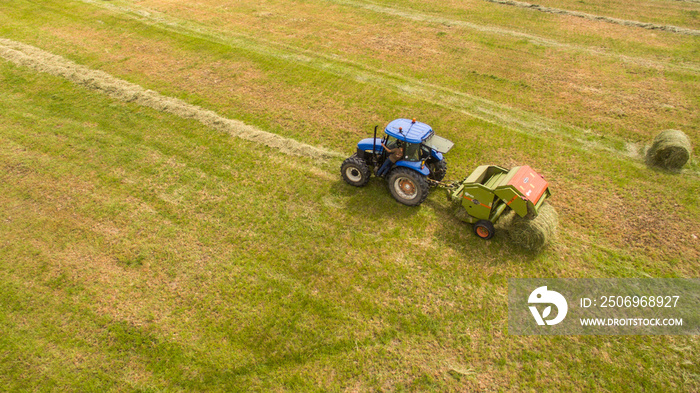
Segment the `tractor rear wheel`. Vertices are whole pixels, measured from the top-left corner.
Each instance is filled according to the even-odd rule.
[[[413,170],[403,167],[398,167],[391,171],[387,179],[389,188],[392,194],[397,201],[405,205],[412,206],[418,206],[426,199],[429,193],[429,185],[425,176]]]
[[[440,161],[434,160],[428,161],[427,165],[430,170],[430,174],[428,176],[429,179],[437,181],[441,181],[445,178],[447,171],[447,164],[444,159]]]
[[[341,166],[341,174],[344,180],[349,184],[358,187],[366,185],[369,181],[371,172],[366,162],[355,154],[344,161]]]
[[[485,240],[491,239],[495,235],[495,230],[494,226],[490,221],[486,220],[478,220],[474,225],[474,231],[477,236]]]

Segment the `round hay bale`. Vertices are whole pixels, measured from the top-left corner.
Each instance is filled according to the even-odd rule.
[[[652,145],[646,153],[646,161],[647,165],[675,171],[680,170],[688,161],[692,152],[692,148],[690,140],[686,134],[678,130],[665,130],[658,134],[655,138]]]
[[[539,251],[554,240],[556,238],[558,223],[558,215],[554,207],[545,202],[540,208],[537,217],[533,219],[523,218],[514,213],[506,229],[509,239],[512,243],[532,251]]]

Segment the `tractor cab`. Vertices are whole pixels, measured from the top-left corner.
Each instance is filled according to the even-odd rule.
[[[432,157],[441,161],[443,160],[442,154],[447,152],[453,147],[454,143],[444,138],[437,136],[429,125],[415,120],[403,119],[396,119],[388,124],[385,131],[387,142],[391,143],[399,140],[404,142],[405,155],[404,160],[406,161],[415,162],[427,160]],[[388,143],[388,147],[393,148]]]

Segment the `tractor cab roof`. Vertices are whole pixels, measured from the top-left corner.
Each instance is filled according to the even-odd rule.
[[[408,119],[396,119],[389,123],[385,130],[386,134],[409,143],[422,143],[432,149],[442,153],[447,153],[453,147],[454,143],[444,138],[440,137],[435,134],[430,126],[424,123]]]
[[[409,119],[396,119],[389,123],[385,129],[385,133],[402,141],[405,141],[409,143],[420,143],[433,134],[432,128],[428,125],[424,123]]]

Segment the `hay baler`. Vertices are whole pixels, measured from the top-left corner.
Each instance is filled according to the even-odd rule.
[[[519,216],[533,219],[537,217],[538,211],[550,194],[547,181],[528,166],[521,166],[508,169],[497,166],[484,165],[477,168],[465,179],[448,190],[448,195],[452,201],[460,201],[461,207],[457,210],[456,214],[459,219],[474,225],[474,233],[482,239],[490,239],[495,233],[494,223],[510,208]]]

